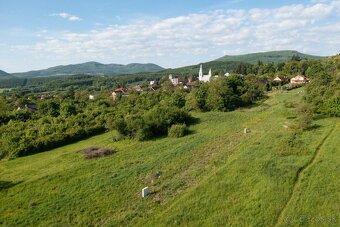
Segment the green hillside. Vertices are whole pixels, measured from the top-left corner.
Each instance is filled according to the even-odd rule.
[[[0,79],[5,79],[13,77],[8,73],[4,71],[0,70]]]
[[[160,138],[143,142],[128,140],[112,143],[112,133],[107,133],[47,152],[8,161],[4,160],[0,161],[0,225],[9,226],[77,226],[204,226],[279,226],[287,224],[309,226],[339,226],[340,193],[338,177],[340,173],[340,143],[337,137],[340,132],[340,121],[335,118],[322,118],[315,120],[313,129],[301,132],[292,138],[294,119],[297,115],[295,109],[286,107],[287,102],[299,103],[303,97],[294,90],[287,93],[271,93],[266,101],[255,106],[230,112],[193,113],[201,122],[190,127],[191,134],[181,138]],[[88,160],[76,151],[90,146],[113,147],[118,149],[117,153],[103,158]],[[141,189],[148,185],[152,193],[148,198],[141,198]],[[250,133],[244,134],[243,127],[250,127]],[[160,178],[156,177],[156,172],[160,172]]]
[[[47,69],[20,73],[13,73],[12,75],[19,77],[38,77],[59,76],[66,75],[83,74],[100,75],[131,74],[143,72],[156,72],[164,69],[158,65],[152,64],[142,64],[134,63],[126,65],[114,64],[103,64],[96,62],[88,62],[86,63],[79,64],[60,66],[52,67]]]
[[[259,61],[263,62],[264,63],[269,63],[273,62],[276,63],[281,62],[285,62],[289,60],[294,56],[298,56],[302,59],[319,59],[323,57],[304,54],[293,50],[284,50],[282,51],[275,51],[265,52],[253,53],[241,55],[227,55],[220,58],[216,59],[216,61],[222,61],[226,62],[231,61],[238,61],[247,63],[251,64],[255,64]]]
[[[210,68],[217,74],[221,71],[228,72],[235,70],[240,64],[248,65],[247,63],[243,63],[238,61],[230,61],[226,62],[216,61],[209,61],[211,62],[200,63],[200,64],[187,66],[173,69],[169,69],[159,72],[165,74],[184,75],[198,75],[199,70],[200,66],[202,63],[204,73],[208,73],[208,72]]]

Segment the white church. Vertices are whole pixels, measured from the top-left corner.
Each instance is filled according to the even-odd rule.
[[[202,82],[209,82],[212,78],[216,78],[218,77],[217,75],[213,77],[212,76],[212,71],[210,67],[208,75],[203,75],[203,71],[202,64],[200,65],[199,76],[199,81]],[[231,75],[227,72],[223,75],[226,77],[230,76]]]
[[[212,72],[210,68],[208,75],[203,75],[203,71],[202,64],[200,65],[199,76],[199,81],[204,82],[209,82],[212,76]]]

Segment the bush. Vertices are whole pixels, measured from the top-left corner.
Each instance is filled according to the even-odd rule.
[[[335,96],[333,97],[332,97],[325,102],[321,109],[321,112],[327,114],[328,116],[335,117],[340,117],[340,97]]]
[[[184,124],[175,124],[171,126],[168,131],[168,136],[170,137],[177,138],[182,137],[186,135],[188,130],[187,131],[187,126]]]
[[[151,138],[152,136],[152,132],[151,132],[149,127],[147,126],[143,126],[142,128],[138,129],[136,133],[135,134],[135,139],[137,139],[139,141],[143,141]]]
[[[305,105],[300,105],[298,108],[298,109],[297,128],[299,129],[306,130],[310,128],[311,128],[313,120],[313,111],[310,105],[304,104]]]
[[[296,105],[292,102],[290,101],[286,101],[285,99],[284,104],[284,106],[287,108],[294,108],[295,106]]]

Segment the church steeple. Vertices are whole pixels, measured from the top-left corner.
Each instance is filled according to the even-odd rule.
[[[203,73],[202,64],[200,65],[199,76],[199,80],[202,80],[203,76]]]

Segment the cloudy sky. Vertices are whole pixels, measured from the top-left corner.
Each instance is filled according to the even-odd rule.
[[[283,0],[254,1],[240,0],[124,0],[102,0],[98,1],[82,0],[0,0],[0,69],[9,72],[16,72],[40,69],[63,64],[71,64],[89,61],[96,61],[104,63],[118,63],[125,64],[135,62],[146,63],[150,62],[158,64],[164,67],[177,67],[212,60],[227,54],[229,55],[274,50],[283,50],[288,49],[316,55],[333,55],[340,52],[340,0],[307,0],[303,1]]]

